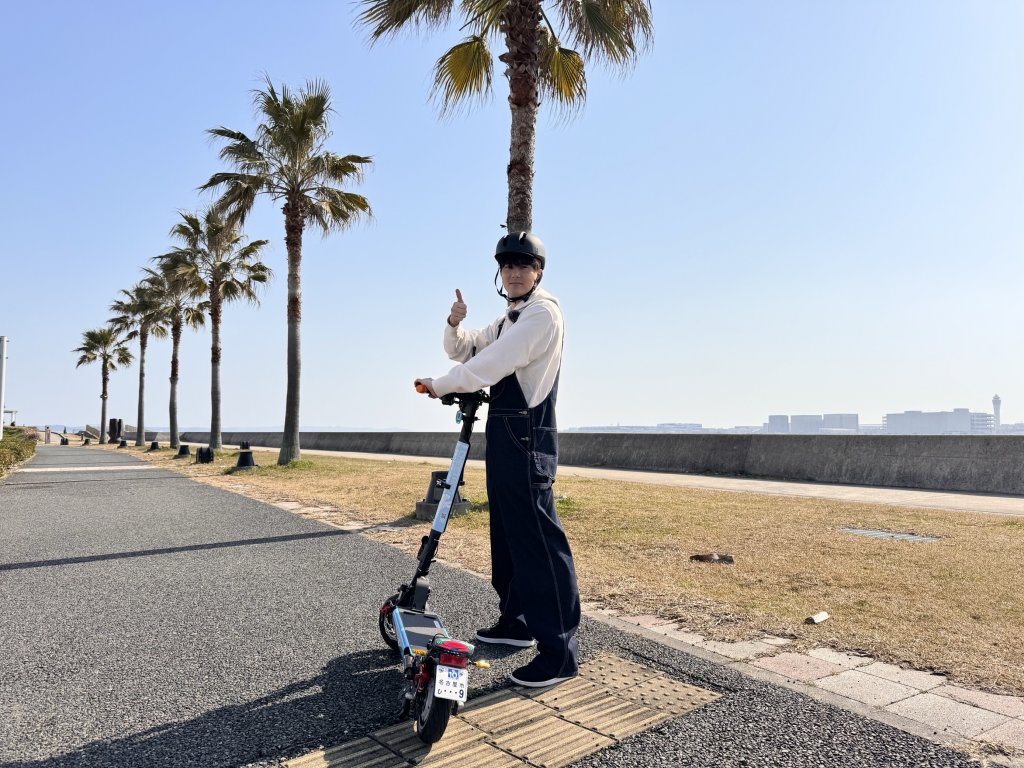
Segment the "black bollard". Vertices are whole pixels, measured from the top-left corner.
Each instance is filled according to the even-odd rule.
[[[426,495],[422,501],[416,502],[415,517],[421,520],[432,520],[436,512],[444,490],[444,485],[447,480],[448,471],[433,471]],[[470,503],[463,500],[460,494],[456,488],[450,515],[454,516],[463,514],[469,510]]]
[[[241,441],[239,445],[239,449],[243,451],[251,450],[251,446],[249,441]]]
[[[252,451],[250,450],[241,450],[239,454],[235,469],[240,470],[248,469],[256,467]]]
[[[119,448],[127,448],[128,444],[126,439],[122,438],[119,443]]]
[[[155,451],[159,450],[160,446],[158,441],[152,441],[150,446],[149,451]]]
[[[87,437],[86,436],[83,440],[83,445],[91,445],[91,438]]]
[[[190,457],[190,446],[187,444],[180,444],[178,452],[175,458]]]
[[[214,462],[214,452],[212,448],[208,447],[199,447],[196,452],[196,463],[202,464]]]

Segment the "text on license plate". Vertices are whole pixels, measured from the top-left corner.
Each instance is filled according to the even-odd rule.
[[[467,698],[469,670],[438,665],[436,668],[434,693],[436,697],[453,700],[459,702],[465,702]]]

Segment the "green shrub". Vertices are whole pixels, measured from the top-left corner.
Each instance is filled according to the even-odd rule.
[[[35,453],[36,445],[35,432],[33,428],[31,436],[22,428],[4,428],[2,439],[0,439],[0,476],[4,475],[14,465],[31,457]]]

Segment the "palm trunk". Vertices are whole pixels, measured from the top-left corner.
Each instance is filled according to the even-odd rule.
[[[139,342],[139,386],[138,397],[136,435],[135,446],[143,446],[145,441],[144,412],[145,368],[145,358],[148,341],[148,329],[144,326],[140,329]]]
[[[211,422],[209,447],[216,450],[221,448],[221,401],[220,368],[221,356],[220,329],[222,314],[222,300],[219,283],[215,283],[211,286],[210,297],[210,310],[212,343],[211,344]]]
[[[301,364],[300,337],[301,311],[301,250],[305,213],[300,201],[289,200],[283,208],[285,219],[287,256],[288,260],[288,293],[287,316],[288,331],[287,348],[287,385],[285,423],[278,464],[285,465],[301,457],[299,431]]]
[[[179,440],[177,416],[177,387],[179,375],[179,350],[182,328],[182,321],[180,313],[174,316],[172,323],[172,348],[169,404],[170,446],[173,450],[179,448]]]
[[[106,431],[107,427],[107,411],[108,389],[109,376],[107,360],[102,360],[101,379],[102,383],[101,394],[101,416],[99,428],[99,444],[107,444],[107,435]]]
[[[511,114],[510,160],[507,168],[508,190],[507,230],[511,232],[532,231],[533,182],[537,112],[539,105],[538,83],[539,77],[539,34],[541,17],[539,0],[510,0],[502,13],[501,28],[506,37],[507,51],[501,58],[506,64],[506,75],[509,81],[509,102]]]

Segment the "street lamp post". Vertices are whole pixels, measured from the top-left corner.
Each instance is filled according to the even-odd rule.
[[[6,393],[6,366],[8,337],[4,336],[0,336],[0,438],[2,434],[3,421],[5,413],[6,401],[5,397]]]

